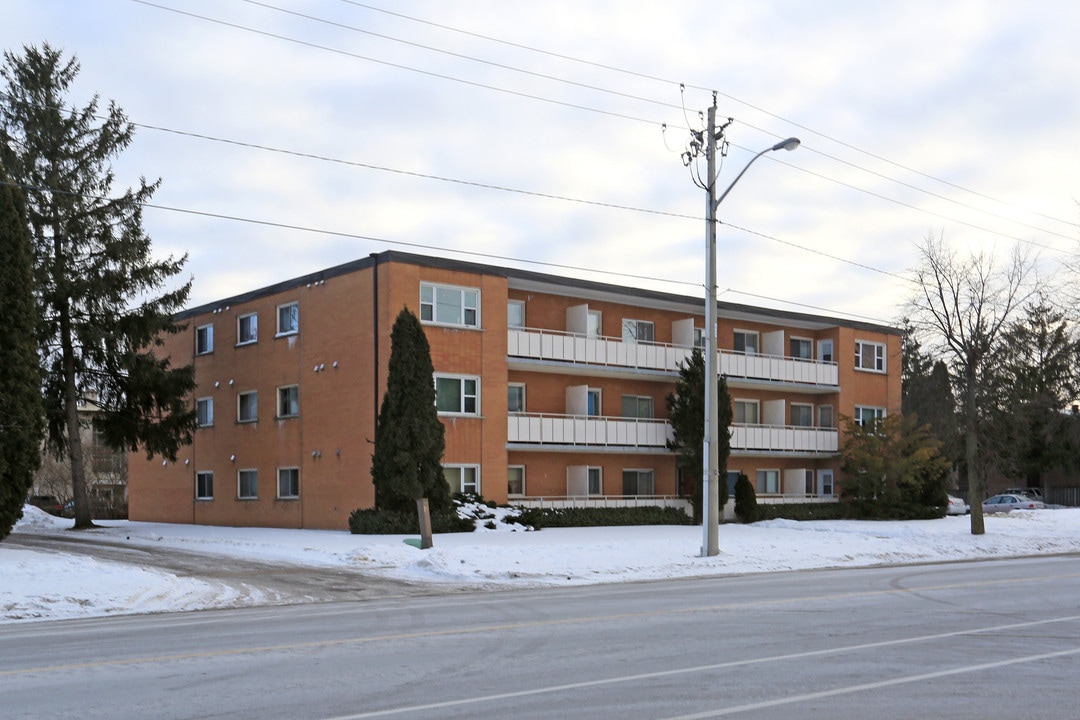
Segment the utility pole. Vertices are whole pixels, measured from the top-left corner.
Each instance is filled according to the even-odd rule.
[[[705,186],[706,194],[706,331],[703,463],[703,533],[701,557],[710,557],[719,554],[719,502],[717,406],[718,398],[718,376],[717,309],[716,204],[715,197],[717,135],[715,124],[716,112],[716,93],[714,92],[712,105],[708,108],[705,147],[707,171]]]

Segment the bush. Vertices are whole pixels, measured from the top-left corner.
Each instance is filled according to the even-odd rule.
[[[368,509],[358,509],[352,512],[349,518],[349,529],[352,534],[415,534],[420,531],[418,513],[386,511],[370,508]],[[448,513],[436,513],[431,515],[432,530],[433,534],[445,533],[470,532],[475,531],[475,521],[471,518],[460,518],[455,511]]]
[[[762,504],[757,506],[757,520],[785,519],[799,521],[826,520],[904,520],[941,518],[944,514],[944,508],[911,504],[891,504],[871,502],[841,502],[831,503]]]
[[[611,526],[668,525],[693,525],[693,519],[680,508],[645,506],[641,507],[607,508],[532,508],[522,509],[520,515],[512,521],[532,527],[536,531],[543,527],[588,527]]]
[[[755,490],[753,485],[745,474],[740,473],[735,485],[735,514],[742,523],[752,523],[759,519],[759,507],[757,503]]]

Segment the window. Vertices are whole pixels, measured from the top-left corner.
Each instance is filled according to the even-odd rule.
[[[201,398],[196,400],[197,421],[198,427],[209,427],[214,424],[213,407],[213,398]]]
[[[525,328],[525,302],[516,300],[508,300],[508,328]]]
[[[623,495],[628,496],[650,496],[654,494],[654,475],[653,470],[623,470]]]
[[[521,383],[512,383],[508,385],[508,412],[513,413],[521,413],[525,412],[525,385]]]
[[[602,337],[602,315],[600,311],[596,310],[588,310],[587,315],[587,321],[586,336],[592,338],[598,338]]]
[[[813,470],[807,469],[804,472],[804,493],[807,495],[814,495],[814,474]]]
[[[598,417],[602,414],[601,391],[598,389],[589,388],[587,391],[587,412],[588,416]]]
[[[750,400],[735,400],[734,405],[733,422],[740,424],[745,424],[754,425],[759,424],[759,405],[758,401]]]
[[[693,346],[697,348],[706,349],[707,343],[707,336],[704,328],[695,327],[693,331]]]
[[[755,355],[758,351],[758,333],[754,332],[736,330],[733,337],[734,347],[734,351],[750,355]]]
[[[277,475],[277,497],[280,499],[294,499],[299,497],[299,469],[295,467],[290,468],[278,468]]]
[[[197,327],[195,331],[196,345],[196,354],[201,355],[213,352],[213,324],[208,324]]]
[[[462,288],[429,284],[421,284],[421,297],[420,301],[421,315],[420,319],[425,322],[474,328],[479,326],[479,303],[480,291],[476,289]]]
[[[257,313],[251,313],[249,314],[238,316],[238,326],[237,345],[253,343],[257,341]]]
[[[622,319],[622,338],[623,342],[632,343],[650,343],[654,341],[654,323],[647,321],[643,321],[631,319]]]
[[[525,470],[524,466],[509,466],[507,473],[507,483],[508,481],[507,492],[508,496],[521,496],[525,495]]]
[[[298,385],[291,385],[278,388],[278,398],[277,415],[282,418],[298,416],[299,409],[298,404]]]
[[[653,418],[653,398],[648,396],[622,395],[622,416],[628,418],[649,419]]]
[[[789,354],[791,358],[806,359],[812,359],[812,342],[810,339],[798,338],[790,338],[789,345]]]
[[[296,334],[298,331],[298,304],[294,302],[277,307],[277,336]]]
[[[818,355],[819,361],[829,363],[834,362],[833,341],[832,339],[818,340]]]
[[[469,377],[435,376],[436,396],[436,410],[441,413],[470,414],[475,415],[479,414],[478,394],[479,378]]]
[[[237,422],[253,422],[257,421],[257,391],[249,391],[238,394],[238,407]]]
[[[443,467],[445,477],[450,487],[451,493],[465,493],[480,494],[480,478],[479,465],[447,465]]]
[[[242,469],[238,471],[238,499],[254,499],[258,497],[257,482],[257,470],[251,469]]]
[[[726,479],[728,491],[728,498],[735,498],[735,487],[741,472],[738,470],[728,470],[727,473]]]
[[[829,405],[824,405],[818,407],[818,427],[831,428],[835,427],[834,412],[833,406]]]
[[[856,406],[854,412],[854,422],[860,426],[866,426],[885,417],[886,413],[885,408],[875,407],[868,407]]]
[[[196,486],[195,491],[197,500],[208,500],[213,499],[213,472],[209,471],[201,471],[196,473]]]
[[[834,480],[832,469],[818,470],[818,493],[822,496],[831,496],[835,495]]]
[[[587,467],[587,491],[589,495],[603,495],[602,478],[602,468],[598,467]]]
[[[791,416],[791,425],[798,427],[813,427],[813,405],[797,404],[793,403],[790,408]]]
[[[855,341],[855,368],[880,372],[885,372],[885,345],[878,343],[863,341]]]
[[[758,494],[779,494],[779,470],[756,470],[757,490]]]

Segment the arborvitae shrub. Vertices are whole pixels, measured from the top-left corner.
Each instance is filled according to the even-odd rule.
[[[759,510],[756,498],[756,493],[753,485],[745,474],[740,473],[735,486],[735,512],[740,521],[744,523],[752,523],[759,519]]]
[[[395,512],[369,508],[354,510],[349,517],[349,529],[352,534],[415,534],[420,532],[419,518],[416,512]],[[430,515],[433,534],[447,533],[470,532],[475,531],[475,521],[469,518],[462,519],[454,512],[449,513],[437,513]]]

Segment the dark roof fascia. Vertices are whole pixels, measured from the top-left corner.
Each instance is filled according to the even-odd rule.
[[[175,320],[182,320],[229,305],[245,303],[302,286],[367,269],[377,265],[393,262],[429,268],[481,274],[558,288],[609,294],[654,303],[690,305],[704,309],[704,298],[553,275],[520,269],[494,266],[459,260],[388,250],[356,260],[268,286],[182,311],[175,316]],[[902,330],[892,326],[820,315],[718,301],[719,312],[723,314],[826,326],[840,326],[901,336]]]

